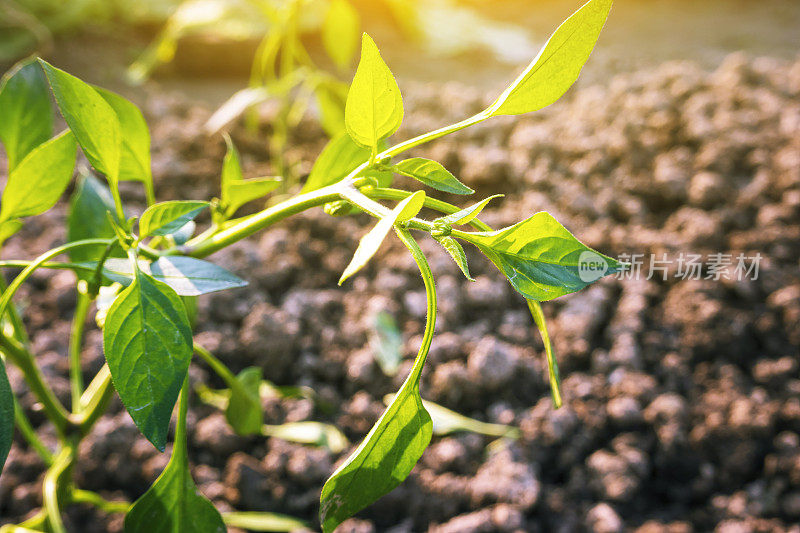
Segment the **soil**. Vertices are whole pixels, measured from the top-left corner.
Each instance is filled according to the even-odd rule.
[[[420,239],[437,279],[440,309],[436,336],[422,381],[422,396],[479,420],[520,426],[521,439],[504,443],[469,433],[435,439],[405,484],[342,526],[341,531],[444,532],[537,531],[739,532],[800,530],[800,380],[797,375],[800,326],[800,62],[734,54],[711,71],[690,62],[671,62],[573,91],[564,100],[534,115],[496,120],[438,141],[414,154],[436,158],[482,195],[501,192],[507,196],[486,211],[485,222],[499,228],[546,209],[590,246],[612,256],[640,253],[647,259],[641,279],[605,278],[584,291],[544,304],[563,378],[565,406],[555,411],[550,400],[542,345],[522,300],[487,260],[468,249],[474,283],[468,282],[432,239]],[[250,287],[201,298],[197,339],[236,370],[257,364],[271,382],[310,386],[322,400],[265,400],[266,423],[317,420],[336,424],[355,445],[382,413],[382,396],[399,388],[421,338],[425,310],[422,284],[413,262],[399,242],[389,240],[366,269],[340,289],[335,284],[370,221],[363,216],[332,219],[319,210],[294,217],[211,258],[250,281]],[[190,453],[198,486],[222,510],[280,511],[316,523],[319,490],[342,455],[275,439],[236,437],[216,410],[195,402],[190,413]],[[211,109],[168,94],[152,94],[145,105],[153,137],[153,163],[159,199],[208,198],[216,194],[224,143],[197,135]],[[79,485],[113,498],[137,499],[168,461],[142,437],[117,401],[83,445],[75,475]],[[69,398],[66,338],[75,300],[71,273],[38,271],[18,296],[42,370],[65,403]],[[454,83],[404,86],[407,117],[398,139],[465,117],[489,103],[484,93]],[[0,480],[0,524],[22,519],[39,505],[43,464],[17,439]],[[676,278],[679,254],[762,254],[758,278],[750,281]],[[48,214],[33,219],[3,248],[5,258],[29,258],[64,240],[65,200]],[[369,337],[376,312],[391,312],[403,333],[405,360],[397,376],[386,377],[370,354]],[[266,147],[270,110],[265,109],[260,136],[234,130],[248,176],[270,174]],[[300,174],[307,173],[325,138],[311,120],[299,126],[288,157]],[[69,532],[121,532],[121,519],[74,506],[67,514]],[[50,443],[53,432],[14,368],[9,375],[24,409]],[[92,376],[102,366],[101,331],[89,325],[84,356],[86,375]],[[646,279],[650,254],[673,259],[667,278]],[[198,363],[191,370],[192,381],[223,385],[209,369]],[[142,192],[132,185],[123,192],[132,205],[142,205]]]

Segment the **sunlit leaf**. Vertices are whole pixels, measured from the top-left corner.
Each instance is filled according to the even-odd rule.
[[[378,250],[383,241],[395,223],[405,221],[416,215],[424,204],[425,195],[422,190],[417,192],[401,201],[391,212],[379,220],[377,224],[361,239],[358,247],[353,257],[340,278],[339,285],[362,268]]]
[[[347,131],[356,142],[375,151],[379,141],[395,132],[403,121],[403,103],[399,88],[391,72],[384,62],[374,41],[365,33],[362,38],[362,46],[361,59],[349,91],[345,108],[345,123]]]
[[[362,163],[369,159],[370,151],[356,144],[346,132],[342,132],[329,141],[315,162],[307,180],[301,192],[309,192],[337,182],[343,178]]]
[[[538,301],[548,300],[580,290],[605,275],[617,272],[621,265],[616,260],[593,251],[579,241],[547,212],[539,212],[528,219],[513,226],[492,232],[474,233],[464,239],[474,244],[503,272],[515,289],[528,299]]]
[[[308,524],[296,518],[285,515],[275,513],[259,512],[231,512],[229,513],[223,513],[223,519],[226,525],[250,531],[261,532],[289,532],[308,529]]]
[[[347,0],[331,0],[322,28],[322,38],[323,44],[329,56],[340,69],[345,69],[350,66],[357,48],[360,22],[358,12]]]
[[[428,400],[423,400],[423,404],[432,419],[433,429],[433,435],[443,436],[459,432],[470,432],[495,437],[519,438],[520,434],[519,429],[508,425],[488,423],[467,417]],[[389,404],[394,396],[390,394],[384,397],[384,403]]]
[[[337,82],[325,82],[318,84],[315,90],[315,94],[319,108],[320,122],[327,135],[332,138],[345,131],[344,112],[345,104],[347,96],[347,86]]]
[[[23,224],[21,220],[17,219],[13,219],[0,222],[0,246],[10,237],[22,228]]]
[[[134,280],[116,299],[107,314],[104,326],[104,350],[115,388],[127,410],[142,433],[162,452],[165,448],[171,415],[192,356],[192,333],[184,305],[172,288],[137,269]]]
[[[49,81],[52,91],[62,115],[75,136],[87,158],[94,168],[105,174],[110,183],[115,184],[119,179],[122,144],[121,126],[115,111],[92,86],[40,59],[41,64]]]
[[[417,157],[402,161],[395,165],[394,170],[400,174],[413,178],[437,190],[457,194],[471,194],[475,191],[465,185],[439,163],[432,160]]]
[[[292,442],[323,447],[328,449],[334,453],[339,453],[348,447],[350,443],[344,435],[334,426],[312,421],[286,423],[278,425],[266,425],[262,426],[262,434],[266,436],[275,437]]]
[[[231,392],[228,404],[225,410],[226,419],[237,434],[242,435],[251,435],[261,432],[263,421],[263,415],[260,397],[260,386],[262,379],[261,368],[251,367],[243,370],[237,375],[235,381],[229,384]]]
[[[522,114],[535,111],[551,104],[560,98],[577,79],[580,72],[592,51],[612,5],[612,0],[590,0],[558,27],[536,57],[512,84],[487,110],[490,116]]]
[[[40,214],[52,208],[63,193],[72,177],[76,159],[77,148],[74,136],[68,130],[33,149],[25,157],[11,172],[5,189],[2,196],[2,207],[0,207],[0,222]]]
[[[490,196],[471,206],[446,216],[436,219],[436,221],[452,225],[462,225],[470,223],[473,219],[477,217],[480,213],[492,199],[502,197],[502,194],[495,194],[497,195]]]
[[[0,108],[2,115],[0,122],[0,140],[4,144],[10,171],[32,150],[51,137],[53,130],[53,114],[47,81],[41,68],[35,60],[25,60],[12,67],[0,81]]]
[[[226,214],[229,216],[233,215],[239,208],[249,202],[264,197],[281,186],[282,180],[278,177],[261,177],[230,183],[227,188],[227,209]]]
[[[168,235],[178,230],[209,206],[209,202],[197,201],[169,201],[152,205],[145,210],[139,221],[139,225],[141,237],[153,235],[162,236]]]

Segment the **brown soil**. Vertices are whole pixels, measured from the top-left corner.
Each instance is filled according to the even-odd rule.
[[[423,396],[474,418],[520,426],[521,440],[487,448],[490,439],[470,434],[435,439],[406,483],[342,527],[342,531],[445,532],[532,531],[799,531],[800,505],[800,388],[797,357],[800,338],[800,63],[733,55],[710,73],[691,63],[670,63],[573,92],[563,101],[530,117],[498,120],[442,140],[417,153],[440,160],[481,194],[504,192],[507,196],[484,219],[497,227],[547,209],[589,245],[608,254],[728,253],[763,254],[758,280],[604,279],[585,291],[544,304],[564,379],[565,407],[554,411],[549,398],[542,347],[522,300],[485,259],[468,250],[475,283],[466,282],[450,259],[429,239],[421,239],[437,279],[441,315],[422,386]],[[202,297],[197,339],[237,370],[257,364],[272,382],[310,386],[325,401],[318,405],[305,399],[265,402],[266,422],[320,420],[336,424],[356,444],[383,410],[381,398],[398,387],[420,340],[425,312],[423,290],[412,260],[397,241],[386,245],[366,269],[340,290],[335,283],[370,221],[362,217],[333,219],[316,210],[289,220],[211,258],[249,280],[250,288]],[[234,437],[219,412],[197,403],[190,412],[191,452],[197,485],[222,509],[277,511],[316,521],[319,490],[341,455],[272,439]],[[157,191],[161,199],[215,196],[224,143],[197,135],[210,110],[166,95],[152,95],[146,107],[152,130]],[[79,485],[112,497],[138,498],[168,460],[141,437],[118,402],[85,443],[76,475]],[[74,299],[71,273],[40,271],[18,295],[40,364],[63,401],[68,400],[66,345]],[[405,87],[407,118],[400,138],[467,116],[487,103],[483,94],[453,84]],[[43,464],[17,440],[0,480],[0,524],[21,519],[38,505]],[[384,310],[396,316],[405,340],[405,366],[395,378],[385,376],[370,355],[367,341],[375,313]],[[49,214],[32,220],[3,250],[6,258],[30,257],[63,240],[64,201]],[[320,130],[310,122],[302,125],[289,158],[305,173],[324,142]],[[264,138],[235,131],[249,177],[270,173]],[[76,506],[67,513],[70,532],[120,531],[122,521]],[[33,423],[52,441],[52,431],[13,368],[11,381]],[[88,329],[84,369],[91,376],[102,364],[100,331]],[[222,384],[200,363],[191,369],[192,380]],[[140,206],[141,193],[129,186],[125,196]]]

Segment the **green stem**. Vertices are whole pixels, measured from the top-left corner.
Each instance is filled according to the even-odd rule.
[[[53,464],[48,470],[45,475],[43,483],[43,497],[44,509],[49,527],[48,531],[52,533],[67,533],[61,517],[61,505],[60,501],[63,491],[63,487],[65,479],[74,462],[77,451],[77,444],[68,440],[57,455]]]
[[[28,386],[41,403],[48,417],[59,433],[63,436],[71,423],[68,412],[55,396],[53,392],[46,383],[32,355],[15,339],[0,335],[0,350],[22,371]]]
[[[403,152],[431,141],[466,128],[481,122],[491,117],[485,110],[479,113],[461,121],[415,137],[402,142],[389,148],[378,154],[377,158],[380,160],[398,155]]]
[[[14,331],[14,336],[26,347],[30,342],[23,322],[15,306],[11,305],[8,310],[8,316]],[[4,293],[7,289],[7,285],[4,277],[0,274],[0,292]]]
[[[32,448],[40,457],[48,467],[52,465],[54,461],[54,456],[39,438],[16,398],[14,398],[15,416],[15,420],[17,428],[21,434]]]
[[[117,220],[122,224],[125,224],[126,219],[123,206],[118,187],[118,183],[113,183],[109,181],[109,188],[112,194],[113,199],[115,207]]]
[[[68,251],[74,249],[91,245],[108,245],[117,239],[87,239],[69,243],[48,251],[38,257],[33,261],[17,276],[3,293],[2,298],[0,298],[0,317],[4,314],[14,294],[19,288],[30,276],[37,268],[51,259]]]
[[[110,371],[107,365],[104,365],[92,381],[83,394],[80,399],[81,410],[77,422],[82,435],[86,435],[106,410],[115,390],[112,381]]]
[[[210,352],[200,345],[195,342],[193,346],[194,350],[225,382],[230,387],[234,387],[237,383],[236,377],[230,369]]]
[[[189,378],[187,374],[182,386],[180,396],[178,417],[176,427],[171,461],[179,458],[178,460],[188,461],[187,430],[187,419],[189,399]]]
[[[70,386],[72,401],[72,409],[73,413],[79,413],[81,407],[80,400],[84,385],[81,364],[81,352],[84,328],[91,300],[89,296],[86,292],[86,285],[82,281],[78,288],[78,292],[77,301],[72,323],[69,346],[70,376]]]
[[[538,328],[543,341],[548,365],[549,377],[552,399],[555,407],[558,408],[563,404],[560,389],[560,379],[558,365],[553,353],[551,343],[547,329],[544,315],[540,304],[536,301],[527,299],[527,303],[537,328]]]
[[[39,268],[81,271],[91,273],[95,271],[94,267],[85,264],[66,262],[47,261],[39,265]],[[34,261],[16,260],[2,260],[0,263],[0,268],[25,268],[31,265]],[[5,289],[0,288],[0,291]]]
[[[107,513],[127,513],[131,506],[130,502],[120,501],[111,501],[107,500],[100,495],[94,492],[80,489],[72,489],[71,500],[74,503],[84,503],[92,505]]]

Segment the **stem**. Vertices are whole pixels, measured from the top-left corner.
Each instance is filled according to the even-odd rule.
[[[23,322],[15,306],[11,305],[8,310],[8,315],[14,331],[14,335],[23,345],[27,346],[30,342]],[[0,292],[4,293],[7,289],[7,285],[4,277],[0,274]],[[2,317],[0,314],[0,321]]]
[[[380,160],[389,157],[393,157],[403,152],[441,137],[447,135],[476,124],[491,117],[485,110],[479,113],[457,123],[446,126],[430,132],[425,133],[400,143],[381,152],[377,157]]]
[[[41,403],[48,417],[59,433],[63,436],[70,424],[69,415],[64,407],[59,401],[44,380],[42,375],[31,354],[16,340],[0,335],[0,349],[23,373],[28,386]]]
[[[65,262],[61,262],[47,261],[39,265],[39,268],[66,270],[82,271],[90,273],[94,272],[95,268],[84,264]],[[16,260],[2,260],[0,263],[0,268],[25,268],[31,265],[34,261]],[[0,290],[4,290],[4,283]]]
[[[84,328],[91,300],[85,290],[87,286],[81,281],[78,290],[78,297],[75,312],[73,318],[69,346],[70,376],[70,386],[72,402],[72,411],[79,414],[81,406],[80,400],[84,385],[83,380],[81,364],[81,351]]]
[[[194,351],[224,380],[229,387],[235,386],[236,382],[236,377],[230,369],[210,352],[196,342],[193,345]]]
[[[114,389],[109,368],[105,364],[92,381],[83,394],[80,399],[81,413],[77,421],[82,435],[86,435],[105,411],[113,395]]]
[[[107,500],[95,492],[79,489],[72,489],[71,501],[74,503],[84,503],[92,505],[107,513],[127,513],[131,506],[130,502],[122,501],[111,501]]]
[[[366,196],[373,199],[398,200],[403,200],[414,193],[398,189],[386,188],[375,188],[373,189],[367,189],[361,192]],[[446,214],[452,214],[462,209],[450,203],[426,196],[424,206]],[[476,218],[469,222],[471,226],[480,231],[492,231],[491,227]]]
[[[71,468],[75,458],[77,450],[77,445],[73,442],[67,442],[62,449],[57,455],[53,464],[45,475],[43,483],[43,494],[44,508],[50,533],[67,533],[61,518],[59,500],[62,490],[62,482],[64,477]]]
[[[181,389],[178,416],[176,427],[171,461],[176,459],[188,462],[187,429],[188,400],[189,392],[189,378],[187,374]]]
[[[437,309],[437,301],[434,278],[428,262],[416,241],[407,230],[395,227],[396,233],[411,253],[420,270],[425,287],[427,304],[426,323],[422,341],[418,354],[408,378],[407,382],[415,381],[418,383],[433,338],[435,326]]]
[[[14,406],[15,422],[20,433],[25,439],[31,447],[40,457],[48,467],[52,466],[55,457],[39,438],[15,396],[14,401]]]
[[[547,329],[544,315],[540,303],[534,300],[526,299],[529,308],[535,323],[538,328],[543,341],[548,365],[549,377],[552,398],[555,408],[560,408],[563,404],[560,389],[560,379],[558,365],[553,353],[551,343]]]
[[[109,182],[110,187],[109,188],[112,194],[113,199],[115,206],[117,220],[122,224],[125,224],[126,219],[118,187],[118,183],[113,183]]]
[[[14,294],[19,288],[30,276],[37,268],[51,259],[70,250],[86,246],[102,244],[107,245],[116,240],[116,238],[112,239],[88,239],[72,242],[53,249],[46,252],[38,257],[25,268],[14,280],[3,293],[2,298],[0,298],[0,317],[4,314]]]
[[[341,186],[336,184],[291,198],[244,219],[195,245],[175,248],[165,251],[164,254],[181,254],[201,258],[206,256],[292,215],[323,204],[340,199]]]

